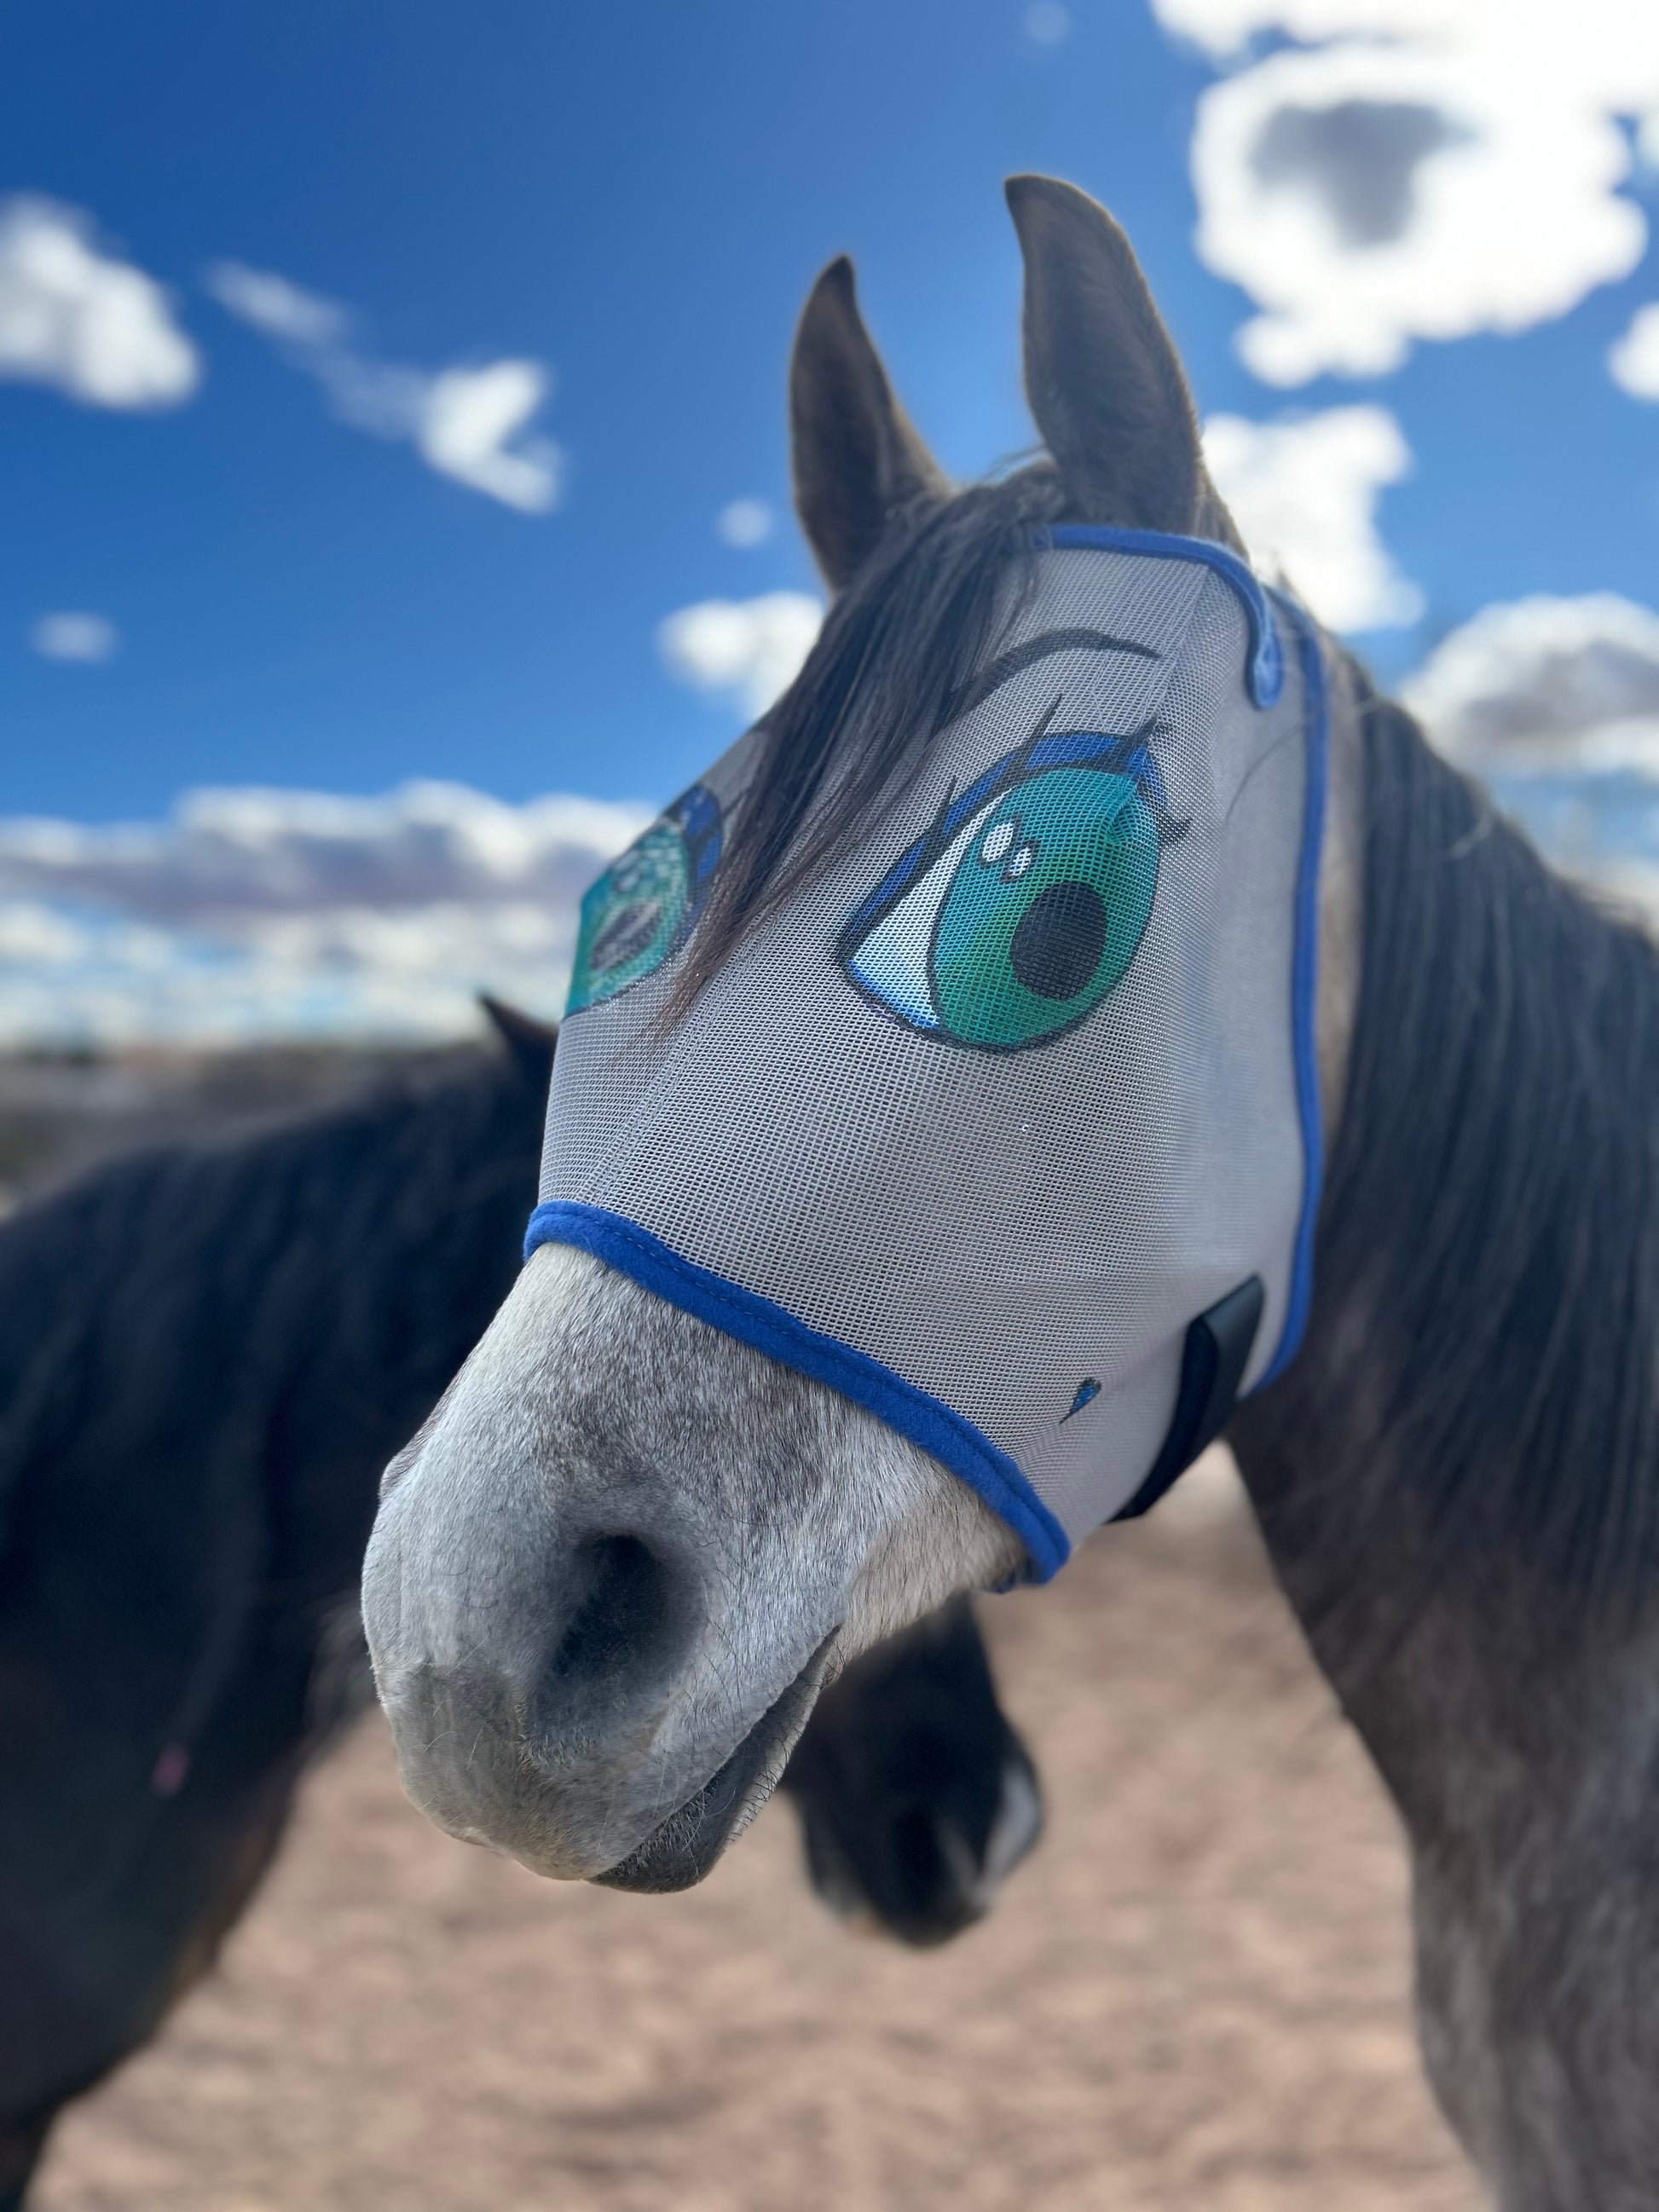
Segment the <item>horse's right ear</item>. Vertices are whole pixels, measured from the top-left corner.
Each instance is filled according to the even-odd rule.
[[[1005,187],[1024,261],[1024,350],[1026,392],[1034,420],[1060,471],[1073,513],[1086,521],[1189,533],[1206,521],[1214,501],[1201,463],[1196,414],[1183,370],[1127,238],[1106,210],[1081,190],[1040,174],[1010,177]]]
[[[486,994],[480,994],[479,1003],[526,1081],[544,1089],[550,1079],[557,1036],[557,1025],[541,1023],[525,1012]]]
[[[833,591],[840,591],[874,548],[895,513],[920,496],[945,495],[949,485],[891,392],[884,368],[858,312],[852,263],[843,255],[823,270],[808,300],[796,336],[790,372],[792,453],[796,509],[821,571]]]

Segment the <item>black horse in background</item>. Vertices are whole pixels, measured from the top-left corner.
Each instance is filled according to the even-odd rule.
[[[424,1419],[510,1286],[534,1189],[553,1035],[504,1009],[491,1009],[507,1048],[386,1082],[365,1096],[258,1133],[171,1145],[105,1164],[0,1225],[0,2212],[18,2206],[56,2112],[141,2044],[210,1962],[270,1862],[305,1765],[369,1696],[356,1583],[385,1462]],[[941,1941],[977,1916],[1041,1826],[1033,1768],[1000,1709],[972,1615],[961,1605],[867,1656],[823,1702],[787,1778],[805,1819],[812,1875],[828,1901],[917,1943]]]

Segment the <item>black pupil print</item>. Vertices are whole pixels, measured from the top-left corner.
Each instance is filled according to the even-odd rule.
[[[1016,928],[1009,949],[1009,961],[1018,981],[1035,994],[1053,1000],[1067,1000],[1079,994],[1097,969],[1108,939],[1108,914],[1103,899],[1092,887],[1075,879],[1049,886],[1035,899]]]
[[[646,898],[624,908],[608,921],[594,940],[589,957],[593,969],[601,972],[622,964],[642,952],[650,944],[659,926],[662,914],[661,900]]]

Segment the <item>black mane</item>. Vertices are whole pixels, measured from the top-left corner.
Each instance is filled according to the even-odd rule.
[[[1402,708],[1370,696],[1364,703],[1364,912],[1360,986],[1346,1102],[1331,1154],[1316,1251],[1315,1322],[1301,1360],[1260,1403],[1262,1436],[1289,1417],[1328,1470],[1316,1510],[1341,1498],[1352,1557],[1330,1587],[1353,1590],[1380,1519],[1409,1513],[1420,1554],[1438,1575],[1460,1559],[1518,1564],[1589,1606],[1650,1602],[1659,1567],[1659,1364],[1654,1358],[1659,1296],[1655,1109],[1659,1102],[1659,955],[1648,936],[1557,875],[1474,784],[1436,754]]]
[[[966,689],[992,648],[1000,603],[1010,620],[1034,580],[1035,530],[1066,512],[1066,495],[1051,465],[1041,461],[1000,480],[975,485],[945,500],[921,500],[896,522],[835,604],[799,677],[763,720],[757,769],[666,1010],[670,1019],[685,1009],[749,932],[794,896],[866,829],[874,811],[917,771],[929,741],[966,706]]]
[[[252,1135],[173,1144],[118,1159],[21,1208],[0,1231],[0,1617],[8,1649],[28,1613],[38,1649],[74,1630],[69,1580],[85,1583],[76,1603],[143,1604],[143,1620],[82,1621],[88,1664],[125,1637],[128,1680],[95,1685],[93,1699],[125,1707],[125,1751],[141,1764],[161,1740],[189,1736],[253,1638],[276,1632],[308,1666],[322,1613],[353,1589],[375,1500],[376,1471],[425,1416],[513,1280],[534,1182],[544,1079],[493,1052],[449,1073],[397,1079],[349,1103]]]

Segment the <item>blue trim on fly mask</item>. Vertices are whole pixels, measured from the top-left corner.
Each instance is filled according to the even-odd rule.
[[[1013,1460],[964,1417],[874,1358],[807,1325],[775,1302],[690,1261],[640,1225],[610,1211],[568,1200],[540,1203],[531,1215],[523,1251],[526,1260],[543,1243],[555,1241],[586,1251],[674,1306],[836,1390],[919,1446],[967,1484],[1021,1538],[1030,1557],[1033,1581],[1048,1581],[1065,1563],[1071,1550],[1068,1536]]]
[[[1278,605],[1295,630],[1303,681],[1306,763],[1304,813],[1296,893],[1291,1008],[1295,1080],[1304,1155],[1303,1200],[1294,1243],[1290,1293],[1279,1343],[1268,1366],[1249,1395],[1279,1377],[1300,1348],[1311,1305],[1315,1236],[1323,1173],[1322,1108],[1316,1041],[1319,881],[1328,781],[1329,692],[1320,641],[1310,621],[1292,601],[1275,593]]]
[[[1041,544],[1111,550],[1198,562],[1222,576],[1237,593],[1245,611],[1252,647],[1245,674],[1249,696],[1258,708],[1272,706],[1283,693],[1285,665],[1274,605],[1295,632],[1303,682],[1306,766],[1304,824],[1295,896],[1291,1007],[1294,1077],[1304,1158],[1303,1198],[1293,1249],[1291,1275],[1284,1325],[1273,1357],[1249,1395],[1281,1376],[1300,1347],[1311,1305],[1314,1242],[1323,1167],[1322,1117],[1316,1035],[1318,933],[1318,883],[1326,800],[1328,738],[1328,692],[1318,639],[1304,612],[1283,593],[1269,595],[1249,566],[1228,548],[1212,541],[1172,533],[1109,526],[1057,525],[1036,533]]]
[[[1144,529],[1079,524],[1050,526],[1036,532],[1039,545],[1113,550],[1148,557],[1184,560],[1211,568],[1231,585],[1243,603],[1249,630],[1251,649],[1245,675],[1250,698],[1258,708],[1273,705],[1281,695],[1285,678],[1284,658],[1270,602],[1262,585],[1244,561],[1228,548],[1210,540]]]

